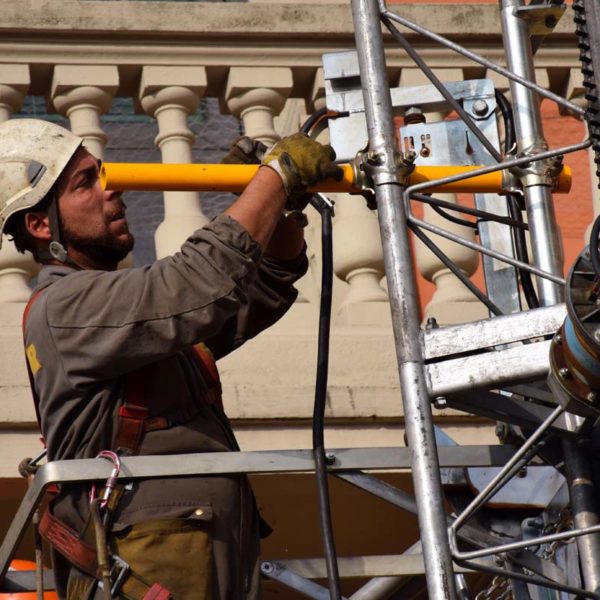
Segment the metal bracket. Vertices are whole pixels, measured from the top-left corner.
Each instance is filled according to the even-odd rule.
[[[515,12],[528,23],[530,32],[532,36],[545,36],[551,33],[566,10],[566,4],[529,4],[531,5],[516,7]]]

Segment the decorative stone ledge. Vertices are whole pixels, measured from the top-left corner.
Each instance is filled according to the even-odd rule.
[[[0,18],[0,31],[7,30],[13,33],[58,34],[84,38],[91,34],[118,34],[121,38],[149,34],[153,36],[175,33],[179,36],[194,36],[200,33],[205,37],[250,35],[257,34],[269,38],[307,34],[311,36],[334,35],[349,35],[353,33],[350,2],[327,3],[310,1],[292,4],[284,2],[246,3],[242,8],[236,3],[166,2],[154,3],[150,11],[148,2],[110,0],[100,1],[58,0],[5,0]],[[390,9],[443,35],[493,36],[499,33],[498,8],[494,5],[455,5],[428,3],[391,5]],[[567,16],[558,25],[555,35],[573,34]]]

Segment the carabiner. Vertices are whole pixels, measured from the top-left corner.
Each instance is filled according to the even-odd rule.
[[[102,450],[95,458],[104,458],[111,461],[113,465],[113,469],[106,481],[101,499],[100,500],[100,509],[105,509],[107,506],[113,491],[117,483],[117,479],[121,469],[120,457],[114,452],[107,450]],[[96,487],[94,483],[90,492],[90,502],[96,497]]]

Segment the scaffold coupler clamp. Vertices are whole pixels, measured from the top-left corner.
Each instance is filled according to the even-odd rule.
[[[539,160],[535,160],[536,155],[548,151],[548,147],[546,143],[542,141],[537,141],[518,153],[518,157],[531,157],[532,161],[525,167],[520,167],[513,169],[513,173],[517,176],[523,188],[535,186],[544,186],[554,190],[558,186],[559,178],[563,168],[563,156],[560,155]]]
[[[369,209],[373,210],[377,209],[375,196],[376,178],[379,183],[397,183],[403,185],[407,184],[409,176],[414,169],[414,162],[417,154],[413,151],[402,152],[396,151],[394,157],[394,167],[391,169],[386,166],[382,154],[367,147],[357,153],[352,163],[353,170],[354,186],[360,189]],[[386,172],[389,176],[389,181],[385,181]]]

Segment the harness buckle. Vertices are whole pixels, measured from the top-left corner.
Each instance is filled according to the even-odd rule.
[[[112,582],[111,591],[111,597],[116,599],[130,571],[130,565],[118,556],[114,555],[111,558],[113,562],[111,566],[110,577]]]

